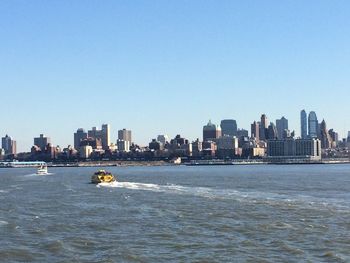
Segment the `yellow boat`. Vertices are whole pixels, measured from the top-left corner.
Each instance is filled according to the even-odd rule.
[[[94,173],[94,174],[91,178],[91,182],[95,184],[102,183],[111,183],[116,181],[115,177],[109,172],[108,172],[104,170],[98,170],[98,171]]]

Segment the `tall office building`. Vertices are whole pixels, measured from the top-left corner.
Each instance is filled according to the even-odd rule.
[[[104,150],[108,150],[109,147],[111,143],[110,136],[110,125],[108,124],[103,124],[102,126],[101,135],[102,147]]]
[[[102,144],[102,149],[107,150],[109,147],[111,143],[110,138],[110,125],[108,124],[103,124],[101,130],[99,130],[95,127],[92,127],[92,130],[88,130],[88,137],[101,140]]]
[[[121,129],[123,130],[119,130],[118,133],[118,139],[121,140],[130,142],[131,145],[132,139],[132,134],[131,130]]]
[[[259,123],[255,121],[251,124],[251,137],[256,139],[258,142],[260,138],[259,133]]]
[[[278,138],[278,134],[277,129],[274,123],[271,122],[269,126],[268,127],[266,137],[266,139],[271,139],[269,140],[276,139]]]
[[[221,128],[218,126],[214,124],[209,120],[208,124],[204,126],[203,127],[203,142],[208,141],[213,141],[218,138],[221,137],[222,133]]]
[[[331,144],[331,139],[327,129],[325,120],[323,119],[320,125],[320,132],[321,148],[327,149],[330,148]]]
[[[318,133],[319,127],[317,126],[319,126],[316,114],[314,111],[312,111],[309,113],[308,120],[308,134],[310,138],[316,138],[318,137]]]
[[[301,137],[302,139],[306,139],[307,137],[307,115],[305,110],[302,110],[300,114],[301,130]]]
[[[10,136],[6,135],[6,136],[2,138],[2,149],[4,149],[4,153],[7,155],[8,154],[16,154],[16,141],[11,138]]]
[[[83,128],[79,128],[76,132],[75,134],[74,132],[74,147],[77,151],[80,147],[80,142],[83,140],[88,138],[88,136],[87,132],[85,132]]]
[[[50,137],[43,136],[45,135],[41,133],[39,137],[35,137],[34,140],[34,145],[35,145],[41,149],[41,151],[44,151],[46,147],[50,142],[51,144],[51,140]]]
[[[260,140],[266,140],[267,138],[268,127],[269,125],[267,117],[265,114],[262,114],[261,119],[260,126],[260,130],[259,134],[260,136]]]
[[[230,119],[224,119],[226,120],[222,120],[220,125],[222,133],[222,136],[229,136],[234,137],[232,136],[237,136],[237,124],[236,120]]]
[[[288,130],[288,121],[284,116],[280,119],[277,119],[276,121],[277,135],[278,139],[284,139],[285,130]]]
[[[350,143],[350,131],[348,131],[347,142]]]

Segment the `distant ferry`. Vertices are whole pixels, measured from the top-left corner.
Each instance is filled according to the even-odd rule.
[[[36,174],[39,175],[46,175],[48,174],[48,170],[47,165],[42,165],[44,166],[40,166],[37,171]]]

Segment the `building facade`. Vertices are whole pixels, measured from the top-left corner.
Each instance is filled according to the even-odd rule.
[[[226,120],[222,120],[220,125],[222,134],[222,136],[229,136],[234,137],[232,136],[237,136],[237,124],[236,120],[230,119],[224,119]]]
[[[87,132],[85,132],[83,128],[79,128],[76,132],[75,134],[74,132],[74,149],[77,149],[77,151],[80,147],[80,142],[83,140],[88,138],[88,136]]]
[[[308,131],[307,126],[307,115],[305,110],[302,110],[300,114],[301,136],[302,139],[306,139],[308,134],[307,129]]]
[[[317,116],[315,112],[313,111],[312,110],[309,114],[308,119],[308,134],[310,138],[316,138],[318,137],[318,133],[319,127]]]
[[[17,145],[16,141],[11,138],[10,136],[6,135],[6,136],[2,138],[2,149],[4,150],[4,154],[7,155],[11,154],[14,155],[17,153]]]
[[[41,133],[39,137],[35,137],[34,140],[34,145],[35,145],[40,148],[41,151],[44,151],[46,147],[50,142],[51,144],[51,140],[50,137],[43,136],[45,135]]]
[[[284,116],[281,119],[277,119],[276,121],[277,135],[278,139],[285,139],[284,135],[286,130],[288,130],[288,121]]]
[[[203,141],[208,141],[215,140],[220,137],[221,137],[222,133],[221,128],[218,126],[214,124],[209,120],[208,124],[204,126],[203,127]]]

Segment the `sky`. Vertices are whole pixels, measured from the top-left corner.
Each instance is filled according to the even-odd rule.
[[[218,125],[222,119],[236,119],[239,127],[250,130],[250,124],[264,113],[273,121],[284,116],[289,120],[289,128],[300,134],[300,110],[315,111],[320,122],[324,117],[329,128],[334,128],[343,138],[350,129],[350,1],[295,0],[291,1],[236,1],[194,0],[112,1],[20,0],[1,0],[0,5],[0,75],[1,107],[0,136],[8,134],[16,140],[18,151],[29,151],[35,137],[42,133],[50,137],[53,144],[63,147],[73,143],[73,133],[80,127],[87,129],[107,123],[111,125],[112,141],[117,140],[117,130],[123,128],[132,129],[134,142],[145,145],[159,134],[168,134],[171,138],[178,134],[191,140],[202,137],[202,127],[210,120]]]

